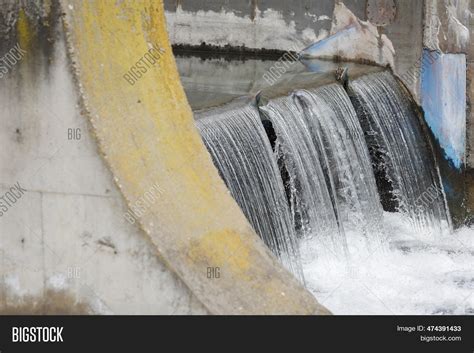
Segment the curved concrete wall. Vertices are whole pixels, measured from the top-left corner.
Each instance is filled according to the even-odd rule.
[[[208,312],[177,276],[164,265],[151,241],[139,228],[137,224],[130,224],[124,216],[127,207],[99,153],[87,122],[78,107],[79,97],[75,89],[60,23],[56,22],[53,29],[46,35],[52,44],[50,50],[44,51],[28,40],[39,41],[35,34],[38,25],[28,20],[25,15],[17,23],[18,35],[11,33],[10,43],[18,43],[26,52],[9,73],[0,79],[0,103],[2,107],[0,137],[2,144],[0,156],[0,191],[2,195],[17,183],[27,191],[0,216],[0,313],[89,313],[112,314],[199,314]],[[1,53],[9,52],[12,47],[2,44]]]
[[[0,87],[0,103],[9,107],[7,114],[2,115],[2,139],[9,142],[1,155],[1,189],[19,196],[2,213],[0,220],[2,231],[1,255],[0,311],[14,313],[190,313],[265,314],[283,313],[306,314],[327,312],[277,261],[251,228],[218,176],[194,126],[192,115],[180,83],[166,33],[162,3],[150,0],[124,2],[110,6],[104,2],[64,1],[60,4],[54,1],[43,6],[21,8],[14,2],[9,3],[2,17],[10,27],[3,33],[3,51],[18,57],[3,77],[5,84]],[[208,269],[220,268],[220,278],[208,279]],[[68,40],[58,19],[62,12]],[[85,116],[92,122],[91,133]],[[152,65],[148,53],[156,59]]]

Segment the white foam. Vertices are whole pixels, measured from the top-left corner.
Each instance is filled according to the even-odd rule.
[[[330,252],[318,251],[318,257],[310,257],[308,249],[315,246],[315,240],[306,241],[302,246],[304,257],[304,270],[308,288],[313,292],[320,302],[335,314],[474,314],[474,229],[465,227],[433,241],[420,240],[418,233],[401,214],[384,213],[384,229],[389,247],[381,246],[366,252],[362,251],[360,256],[355,256],[349,261],[342,259],[336,260]]]

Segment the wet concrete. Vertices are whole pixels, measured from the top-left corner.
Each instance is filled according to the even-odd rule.
[[[262,97],[273,97],[285,95],[293,89],[313,87],[336,82],[335,72],[340,67],[348,67],[349,77],[353,78],[366,73],[378,71],[384,69],[377,66],[348,62],[337,62],[314,59],[297,61],[287,56],[283,61],[281,56],[277,58],[272,56],[242,55],[233,56],[227,55],[216,56],[216,54],[208,55],[204,52],[175,52],[177,65],[188,100],[194,111],[220,105],[242,96],[254,97],[258,94]]]

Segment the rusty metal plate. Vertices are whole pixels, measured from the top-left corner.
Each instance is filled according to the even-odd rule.
[[[371,23],[377,26],[385,26],[391,24],[394,20],[396,16],[397,9],[396,5],[395,0],[367,0],[366,12],[367,18]]]

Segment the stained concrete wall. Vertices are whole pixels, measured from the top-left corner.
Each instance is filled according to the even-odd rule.
[[[85,117],[81,114],[66,52],[64,38],[48,31],[43,38],[53,44],[46,50],[38,50],[36,45],[10,35],[13,43],[19,40],[26,53],[12,69],[0,79],[0,142],[0,192],[1,196],[17,183],[26,190],[22,197],[0,214],[0,313],[50,313],[151,314],[199,314],[207,312],[186,286],[164,265],[150,239],[135,225],[129,224],[124,217],[127,207],[99,153]],[[0,47],[2,55],[11,48],[5,40]],[[79,132],[70,140],[69,129]]]
[[[469,40],[465,49],[467,65],[467,102],[468,106],[467,115],[467,164],[468,168],[474,168],[474,89],[474,1],[469,1],[465,0],[461,9],[460,13],[458,17],[460,21],[469,31]]]
[[[184,0],[164,0],[170,38],[173,44],[198,45],[203,43],[219,46],[242,46],[253,49],[272,49],[300,51],[307,46],[325,38],[329,35],[333,24],[335,0],[312,1],[306,0],[287,1],[277,0],[255,0],[251,1],[229,0],[200,1]],[[385,34],[392,43],[395,50],[395,71],[401,77],[408,77],[407,84],[418,98],[419,88],[418,76],[411,79],[410,71],[421,57],[422,49],[423,1],[400,0],[395,2],[396,10],[394,18],[378,28],[379,34]],[[369,19],[366,0],[348,0],[341,2],[363,22]],[[356,52],[353,58],[357,58]]]
[[[425,119],[432,132],[444,153],[444,157],[456,168],[459,169],[465,164],[466,152],[466,57],[464,54],[442,53],[425,49],[422,63],[421,82],[421,102],[425,115]]]
[[[473,159],[470,151],[472,143],[472,116],[469,111],[473,96],[469,92],[470,72],[469,67],[472,60],[473,44],[471,37],[473,24],[472,1],[468,0],[425,0],[424,13],[424,57],[421,73],[422,81],[421,104],[426,113],[425,117],[439,148],[441,173],[450,204],[454,224],[460,225],[472,220],[474,207],[472,202],[473,194],[472,167]]]
[[[466,102],[471,101],[467,95],[466,63],[473,59],[472,54],[474,47],[470,37],[473,25],[472,20],[472,5],[470,0],[425,0],[425,17],[424,36],[425,60],[423,60],[422,73],[422,105],[426,113],[427,120],[447,159],[458,169],[467,163],[471,164],[473,160],[467,160],[466,139],[466,132],[469,118],[467,117]]]
[[[325,36],[331,25],[331,17],[335,1],[327,0],[315,2],[307,1],[296,1],[290,2],[270,0],[250,1],[218,1],[165,1],[170,38],[172,43],[198,45],[204,42],[208,44],[222,46],[227,45],[261,49],[298,50]]]
[[[4,146],[0,154],[0,228],[0,313],[48,313],[191,314],[208,312],[216,314],[324,314],[329,313],[277,260],[252,228],[220,178],[194,124],[193,115],[183,91],[166,31],[164,13],[161,3],[154,0],[111,4],[97,1],[68,0],[26,4],[8,0],[0,10],[1,31],[0,102],[2,106],[0,137]],[[136,62],[150,53],[151,47],[160,52],[159,63],[139,77],[139,85],[124,76]],[[128,221],[126,202],[133,209],[135,218],[132,226]],[[220,278],[209,278],[209,269],[220,268]],[[94,135],[89,134],[89,121]]]

